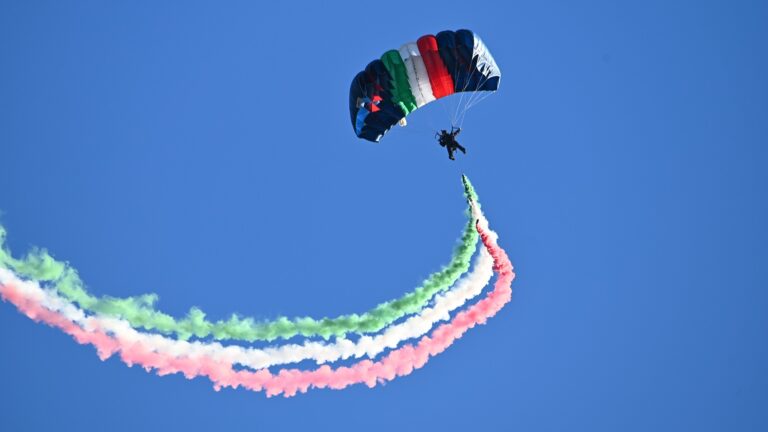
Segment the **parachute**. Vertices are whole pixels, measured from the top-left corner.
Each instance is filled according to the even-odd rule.
[[[474,97],[476,92],[493,92],[498,89],[501,73],[492,56],[480,38],[470,30],[441,31],[436,35],[426,35],[413,42],[404,44],[397,50],[389,50],[378,59],[371,62],[355,76],[350,87],[349,104],[352,125],[357,137],[377,143],[395,123],[405,127],[405,117],[415,110],[431,102],[457,93],[472,92],[462,109],[459,118],[472,106],[478,102]]]

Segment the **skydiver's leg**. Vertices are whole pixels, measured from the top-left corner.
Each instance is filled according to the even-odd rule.
[[[453,156],[454,149],[450,146],[446,146],[448,151],[449,157],[449,159],[454,160],[455,160],[454,155]]]
[[[462,146],[460,144],[456,143],[456,148],[459,149],[462,153],[466,154],[466,149]]]

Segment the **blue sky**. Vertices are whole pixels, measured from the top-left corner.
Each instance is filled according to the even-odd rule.
[[[245,391],[214,392],[207,381],[153,376],[112,359],[102,364],[91,348],[79,346],[55,330],[36,325],[6,304],[0,305],[0,430],[93,430],[172,429],[394,430],[477,428],[481,430],[765,430],[768,426],[767,225],[768,58],[765,53],[767,5],[759,1],[533,2],[391,2],[342,4],[157,2],[1,2],[0,7],[0,212],[16,253],[41,245],[74,265],[93,292],[121,296],[157,291],[164,309],[180,315],[196,304],[217,318],[236,312],[267,318],[282,314],[323,316],[363,310],[409,290],[447,259],[463,224],[460,172],[474,181],[488,216],[518,270],[512,304],[417,373],[372,390],[360,385],[341,392],[317,391],[291,399],[270,399]],[[469,27],[481,35],[503,71],[500,91],[469,112],[461,138],[469,153],[452,163],[422,125],[448,123],[438,107],[427,107],[411,120],[412,129],[392,131],[379,145],[357,140],[348,121],[347,92],[353,75],[386,50],[430,32]]]

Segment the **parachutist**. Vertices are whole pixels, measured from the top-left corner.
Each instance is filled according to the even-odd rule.
[[[496,92],[499,87],[501,72],[492,55],[479,36],[470,30],[462,29],[456,31],[446,30],[433,35],[428,34],[421,37],[415,42],[407,42],[398,49],[391,49],[376,57],[354,76],[349,88],[349,109],[351,125],[357,137],[372,142],[379,142],[398,122],[405,126],[404,118],[416,110],[428,105],[434,101],[459,93],[467,92],[468,100],[460,99],[451,119],[457,125],[461,123],[467,110],[485,98],[477,93]],[[449,140],[451,145],[443,145],[449,149],[449,158],[454,159],[456,150],[467,152],[453,140]],[[443,133],[450,137],[452,131]]]
[[[438,141],[440,145],[447,148],[449,159],[455,160],[454,153],[457,149],[466,155],[466,149],[457,142],[455,137],[461,132],[461,127],[457,128],[452,126],[451,131],[443,130],[435,134]]]

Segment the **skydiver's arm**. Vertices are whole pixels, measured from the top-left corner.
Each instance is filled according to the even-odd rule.
[[[458,128],[454,131],[452,131],[452,136],[457,136],[461,132],[461,128],[460,127]]]

